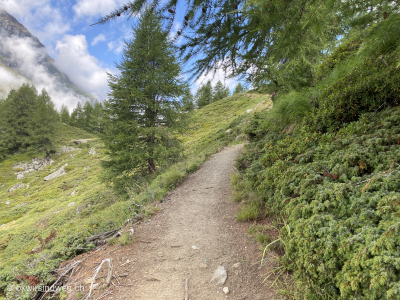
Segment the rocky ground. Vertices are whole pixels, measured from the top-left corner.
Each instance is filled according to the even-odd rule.
[[[115,299],[162,300],[190,299],[194,300],[219,299],[277,299],[278,295],[271,286],[276,277],[270,272],[277,264],[273,252],[269,252],[262,267],[260,265],[260,253],[259,246],[247,233],[248,224],[236,222],[235,217],[239,205],[230,200],[231,191],[229,184],[229,177],[234,170],[233,166],[234,160],[242,149],[242,145],[236,145],[225,149],[214,155],[195,173],[189,176],[178,188],[171,192],[159,206],[162,210],[149,220],[133,226],[135,233],[135,242],[130,245],[108,245],[77,257],[72,261],[64,263],[64,267],[80,260],[68,285],[73,288],[80,285],[84,286],[84,291],[68,293],[67,299],[75,299],[83,297],[89,292],[91,280],[97,268],[103,259],[110,259],[113,264],[113,277],[111,283],[107,288],[103,287],[107,272],[107,263],[103,265],[95,281],[91,299]],[[222,277],[210,282],[217,268],[222,272]]]

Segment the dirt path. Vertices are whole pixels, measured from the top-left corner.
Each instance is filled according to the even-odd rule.
[[[97,252],[95,260],[91,254],[91,260],[98,263],[104,258],[113,258],[116,274],[129,274],[120,278],[121,287],[113,288],[112,293],[101,299],[173,300],[181,300],[185,298],[185,280],[188,279],[189,300],[234,299],[276,299],[276,294],[263,282],[266,270],[259,269],[259,251],[255,242],[250,240],[246,232],[247,225],[234,221],[238,206],[230,200],[229,177],[234,170],[233,165],[235,159],[242,149],[242,145],[237,145],[225,149],[214,155],[195,173],[191,175],[160,204],[162,211],[154,216],[151,220],[134,227],[140,241],[128,246],[110,248]],[[217,286],[209,282],[215,270],[222,265],[227,271],[228,276],[224,285]],[[226,296],[222,290],[223,286],[229,288],[229,292]],[[94,300],[105,292],[97,291]],[[88,266],[92,269],[91,264],[88,259]]]

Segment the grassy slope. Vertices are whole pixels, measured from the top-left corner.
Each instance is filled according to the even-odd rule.
[[[28,162],[35,157],[42,157],[37,153],[14,154],[0,161],[0,225],[6,224],[0,228],[0,294],[10,281],[15,281],[15,274],[20,275],[26,273],[46,280],[47,272],[59,262],[85,250],[80,248],[90,247],[81,243],[85,237],[121,226],[127,218],[133,218],[131,202],[114,194],[112,190],[99,180],[98,176],[101,172],[100,161],[106,157],[101,140],[94,139],[74,147],[81,150],[52,156],[54,163],[40,171],[31,173],[21,180],[17,180],[12,166],[19,162]],[[192,113],[192,120],[186,133],[181,136],[185,149],[185,160],[177,163],[161,173],[151,182],[142,187],[141,193],[132,195],[136,202],[146,205],[156,199],[161,200],[167,192],[181,182],[187,173],[194,171],[210,154],[216,152],[228,144],[236,142],[236,136],[241,135],[245,123],[249,121],[253,112],[265,109],[270,103],[269,97],[252,94],[239,94],[209,105]],[[75,146],[70,142],[74,139],[91,138],[95,137],[86,132],[70,126],[64,126],[58,142],[62,145]],[[57,231],[55,238],[46,245],[44,250],[36,254],[26,254],[40,244],[39,239],[48,237],[53,230]],[[67,174],[51,181],[44,181],[43,177],[67,163]],[[10,193],[7,189],[19,182],[29,186]],[[100,154],[95,156],[86,154],[90,148],[95,148]],[[36,264],[32,267],[20,263],[36,259]],[[148,208],[136,213],[151,214],[152,208]],[[11,266],[17,266],[15,271],[11,272]],[[251,113],[247,113],[247,109],[254,109]],[[68,206],[72,201],[76,204]],[[69,195],[74,191],[76,195]],[[12,203],[6,205],[7,200]]]

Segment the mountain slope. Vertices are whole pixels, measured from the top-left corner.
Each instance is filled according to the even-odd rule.
[[[49,56],[44,45],[34,36],[14,17],[5,11],[0,9],[0,70],[3,79],[0,83],[0,98],[4,96],[9,90],[19,85],[21,80],[31,82],[36,86],[40,88],[44,87],[50,90],[50,95],[52,88],[65,93],[71,93],[83,101],[93,98],[93,97],[78,87],[62,72],[54,65],[54,59]],[[19,76],[14,76],[16,72]]]

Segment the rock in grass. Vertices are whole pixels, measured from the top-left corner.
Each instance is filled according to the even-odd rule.
[[[67,163],[58,170],[52,173],[45,177],[44,178],[45,181],[49,181],[50,180],[55,179],[63,175],[67,174],[67,172],[63,169],[69,164]]]
[[[96,148],[92,148],[86,153],[89,155],[93,155],[93,156],[97,154],[99,154],[99,152],[94,149]]]
[[[237,140],[242,141],[243,141],[247,139],[247,135],[243,134],[238,135],[235,139]]]
[[[215,283],[215,285],[220,285],[224,284],[227,278],[227,273],[224,267],[225,266],[219,266],[215,272],[214,273],[210,282],[211,283]]]
[[[67,146],[60,146],[60,150],[58,150],[62,153],[70,153],[72,151],[80,150],[78,149],[73,147]]]
[[[19,189],[24,187],[26,185],[22,183],[19,183],[11,187],[8,191],[8,192],[12,192]]]
[[[52,164],[54,162],[52,159],[46,158],[42,159],[38,158],[34,158],[30,164],[26,163],[20,163],[13,166],[13,169],[18,169],[22,170],[14,174],[18,175],[17,176],[17,179],[22,179],[26,176],[25,175],[30,173],[36,171],[40,170],[47,166]]]

